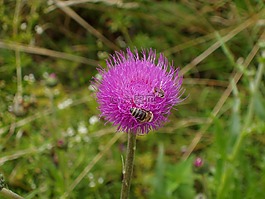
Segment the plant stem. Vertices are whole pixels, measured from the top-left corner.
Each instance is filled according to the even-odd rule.
[[[3,187],[0,191],[1,194],[6,197],[12,199],[23,199],[23,197],[22,197],[8,189],[4,188]]]
[[[134,157],[136,148],[136,134],[132,133],[128,133],[127,149],[126,154],[125,168],[123,168],[123,179],[122,183],[121,194],[120,199],[128,199],[129,197],[130,187],[133,170]]]
[[[23,92],[22,81],[22,72],[21,65],[20,52],[16,47],[15,52],[16,65],[17,81],[17,89],[18,97],[21,97]],[[20,13],[22,0],[17,0],[16,2],[16,6],[14,15],[13,24],[13,35],[15,38],[18,32],[18,26]]]
[[[234,161],[235,158],[238,153],[240,147],[244,137],[248,134],[248,129],[251,123],[252,118],[254,113],[254,101],[257,94],[258,89],[260,85],[263,73],[265,68],[265,65],[262,60],[261,63],[259,65],[257,73],[255,78],[253,81],[253,86],[251,90],[251,96],[248,109],[247,116],[244,122],[244,125],[243,130],[240,134],[234,146],[232,154],[230,158],[231,161]],[[262,51],[262,57],[265,58],[265,51]]]

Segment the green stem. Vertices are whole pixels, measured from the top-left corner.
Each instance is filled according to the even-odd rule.
[[[122,183],[121,194],[120,199],[128,199],[129,197],[130,187],[133,170],[134,157],[136,148],[136,134],[132,133],[128,133],[127,151],[126,154],[125,168],[123,168],[123,179]]]
[[[20,53],[17,49],[15,52],[16,58],[16,64],[17,80],[17,88],[18,96],[21,97],[23,92],[22,79],[22,71],[21,66]]]
[[[133,47],[133,43],[128,32],[128,29],[125,27],[121,29],[122,32],[126,41],[129,45],[131,47]]]
[[[21,97],[23,92],[22,81],[22,72],[21,65],[20,52],[16,47],[15,54],[16,65],[17,81],[17,89],[18,97]],[[17,0],[16,2],[16,6],[14,15],[13,24],[13,34],[14,38],[15,38],[18,32],[18,26],[20,13],[21,7],[21,0]]]
[[[259,65],[257,73],[254,81],[253,82],[253,86],[251,89],[251,97],[248,108],[247,116],[244,123],[243,129],[236,141],[232,154],[230,158],[231,161],[234,161],[238,152],[244,137],[246,136],[249,131],[248,129],[251,123],[252,118],[254,113],[254,103],[261,80],[265,66],[265,65],[262,60]],[[265,55],[265,51],[262,51],[262,56],[264,59]]]
[[[8,189],[4,188],[3,187],[0,191],[1,194],[7,198],[14,199],[24,199],[24,198],[15,193]]]

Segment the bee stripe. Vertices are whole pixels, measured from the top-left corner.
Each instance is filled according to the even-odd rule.
[[[134,107],[130,109],[130,112],[132,116],[136,119],[141,122],[151,122],[153,119],[153,113],[151,111],[147,111],[143,109],[139,108],[136,108]]]
[[[133,116],[135,116],[136,108],[131,108],[130,111]]]
[[[144,116],[144,112],[142,110],[138,109],[135,115],[136,118],[140,119],[142,116],[143,114]]]
[[[141,121],[145,119],[144,118],[146,117],[146,112],[145,112],[141,110],[141,114],[139,114],[139,118]]]
[[[150,113],[150,117],[148,121],[149,122],[151,122],[153,119],[153,113],[152,112],[148,112]]]

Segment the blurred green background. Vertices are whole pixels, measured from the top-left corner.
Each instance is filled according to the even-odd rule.
[[[106,199],[119,198],[122,175],[122,155],[124,158],[127,138],[126,133],[116,133],[116,128],[97,117],[99,113],[91,84],[91,78],[98,75],[96,69],[99,64],[105,67],[105,59],[116,50],[128,48],[153,48],[163,53],[179,67],[184,77],[185,99],[170,116],[170,121],[162,128],[145,136],[138,136],[135,164],[130,198],[147,199],[186,199],[201,198],[262,199],[265,195],[265,97],[264,75],[265,53],[265,8],[263,0],[242,0],[228,1],[208,0],[150,1],[142,0],[132,1],[110,0],[68,0],[64,1],[42,0],[0,0],[0,172],[4,175],[8,188],[28,199],[33,198],[71,198]]]

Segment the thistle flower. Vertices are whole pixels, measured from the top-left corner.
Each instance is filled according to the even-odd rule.
[[[174,70],[173,65],[169,64],[167,59],[161,54],[157,60],[156,56],[156,52],[151,49],[148,51],[143,50],[141,54],[138,53],[136,49],[134,53],[129,49],[125,52],[117,52],[107,60],[107,70],[100,68],[98,70],[102,77],[102,79],[95,78],[95,83],[97,90],[96,94],[101,114],[106,120],[118,126],[117,130],[132,133],[145,134],[153,129],[157,129],[162,126],[167,119],[173,106],[180,102],[182,78],[179,74],[179,68],[175,69]]]

